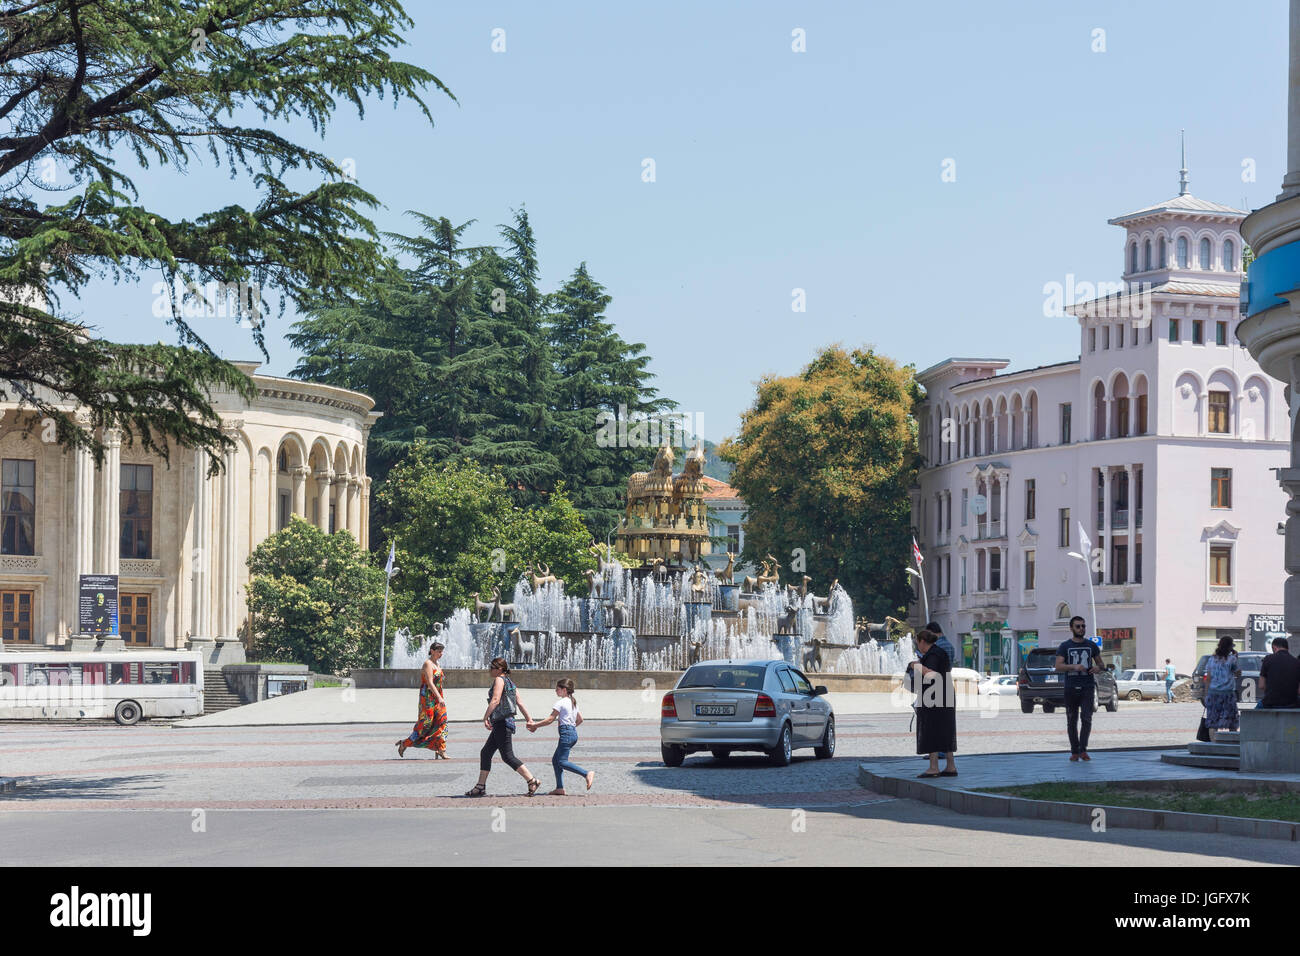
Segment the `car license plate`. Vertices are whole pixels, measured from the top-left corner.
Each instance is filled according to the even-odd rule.
[[[1045,681],[1049,683],[1059,683],[1059,675],[1052,674],[1045,677]]]
[[[734,705],[697,705],[695,711],[697,716],[734,716],[735,710]]]

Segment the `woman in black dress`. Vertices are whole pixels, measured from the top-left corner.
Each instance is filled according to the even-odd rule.
[[[919,778],[948,777],[958,776],[954,758],[956,748],[956,696],[951,677],[952,665],[946,653],[936,645],[938,635],[923,628],[916,636],[916,643],[921,659],[910,663],[916,688],[917,754],[928,754],[930,766]],[[946,754],[946,768],[941,772],[938,767],[938,756],[941,752]]]

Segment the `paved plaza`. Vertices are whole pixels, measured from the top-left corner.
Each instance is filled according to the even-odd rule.
[[[770,767],[761,755],[737,755],[725,763],[695,754],[680,768],[665,768],[659,760],[657,721],[596,719],[585,722],[575,760],[597,773],[596,788],[587,795],[578,779],[568,779],[571,796],[525,798],[523,781],[498,762],[489,780],[489,798],[474,801],[460,796],[475,780],[483,729],[474,723],[453,723],[447,763],[415,750],[398,759],[393,743],[410,728],[397,724],[184,728],[155,724],[123,729],[110,724],[0,725],[0,775],[21,778],[22,786],[0,797],[0,842],[10,865],[55,864],[420,863],[435,845],[468,863],[481,860],[481,839],[502,832],[516,862],[547,863],[558,840],[585,863],[924,863],[937,865],[1050,863],[1133,864],[1295,862],[1296,847],[1174,833],[1091,833],[1086,827],[1043,821],[981,819],[863,789],[857,775],[863,762],[906,756],[920,772],[907,712],[839,716],[838,755],[827,762],[800,753],[789,768]],[[959,715],[961,785],[980,786],[981,765],[1012,768],[1032,760],[1059,760],[1062,775],[1083,773],[1063,757],[1064,717],[1003,711],[990,719],[971,711]],[[1144,748],[1186,744],[1200,716],[1196,705],[1132,704],[1095,716],[1092,771],[1104,776],[1109,748]],[[554,731],[518,734],[518,753],[550,790]],[[1193,771],[1168,766],[1170,777]]]

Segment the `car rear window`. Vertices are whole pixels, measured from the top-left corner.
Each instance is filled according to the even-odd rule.
[[[1056,652],[1054,649],[1047,648],[1031,649],[1026,659],[1026,667],[1031,669],[1040,668],[1054,668],[1055,664]]]
[[[767,667],[759,666],[719,665],[698,665],[691,668],[683,677],[678,687],[683,689],[693,687],[711,687],[762,690]]]
[[[1239,665],[1242,670],[1257,671],[1260,669],[1264,655],[1260,654],[1241,654],[1239,657]]]

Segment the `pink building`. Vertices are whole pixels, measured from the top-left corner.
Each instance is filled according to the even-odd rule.
[[[1191,197],[1184,184],[1178,197],[1109,221],[1125,229],[1123,278],[1090,296],[1072,276],[1059,288],[1044,287],[1050,315],[1055,300],[1080,323],[1080,358],[1008,374],[1008,360],[950,358],[918,374],[928,396],[917,410],[923,465],[913,497],[913,521],[923,553],[930,612],[974,667],[1013,673],[1021,649],[1067,639],[1067,620],[1076,613],[1093,623],[1087,574],[1092,574],[1104,660],[1120,668],[1161,666],[1167,657],[1186,674],[1223,634],[1249,647],[1251,625],[1282,613],[1283,543],[1277,527],[1286,499],[1270,470],[1289,462],[1289,413],[1281,384],[1267,376],[1237,339],[1244,211]],[[919,600],[911,620],[922,624]]]

